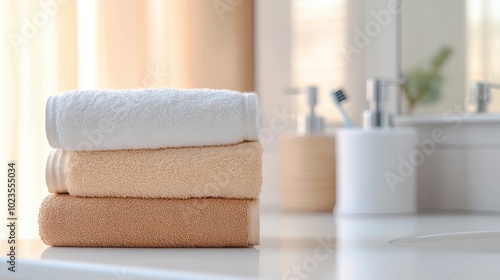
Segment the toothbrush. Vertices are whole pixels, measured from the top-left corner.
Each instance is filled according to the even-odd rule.
[[[341,105],[342,102],[348,99],[342,90],[337,90],[339,91],[333,91],[331,92],[332,98],[337,106],[343,118],[345,127],[348,128],[354,128],[351,121],[347,114]]]

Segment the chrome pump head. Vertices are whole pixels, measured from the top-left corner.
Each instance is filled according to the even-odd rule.
[[[389,121],[390,117],[386,109],[386,104],[388,99],[386,90],[388,85],[400,85],[404,84],[404,80],[400,79],[387,80],[372,78],[368,78],[366,81],[366,94],[367,100],[369,104],[369,109],[363,113],[363,128],[377,128],[389,126]]]
[[[476,113],[486,113],[488,110],[488,104],[491,99],[491,88],[500,88],[500,84],[496,84],[479,81],[472,82],[471,90],[470,101],[476,105]]]

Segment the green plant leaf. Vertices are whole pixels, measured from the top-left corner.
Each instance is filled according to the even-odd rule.
[[[434,102],[440,98],[440,89],[442,84],[443,78],[441,75],[440,70],[442,66],[448,59],[452,53],[452,49],[449,47],[443,47],[431,60],[431,70],[424,70],[418,67],[414,68],[402,76],[405,78],[405,84],[403,85],[404,93],[408,100],[410,111],[419,103],[430,103]]]

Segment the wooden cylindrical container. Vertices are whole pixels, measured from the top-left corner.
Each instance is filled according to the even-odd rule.
[[[285,210],[296,211],[331,211],[335,205],[335,139],[333,136],[317,135],[282,135],[280,143],[281,179],[281,185],[282,205]]]

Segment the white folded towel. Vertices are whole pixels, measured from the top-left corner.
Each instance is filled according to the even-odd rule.
[[[163,89],[113,90],[91,90],[67,92],[61,95],[48,97],[46,108],[46,132],[49,143],[53,148],[61,148],[69,151],[82,150],[108,150],[220,145],[231,144],[246,141],[258,141],[259,109],[258,100],[256,94],[242,94],[238,92],[223,90],[201,89],[186,90],[165,88]]]

